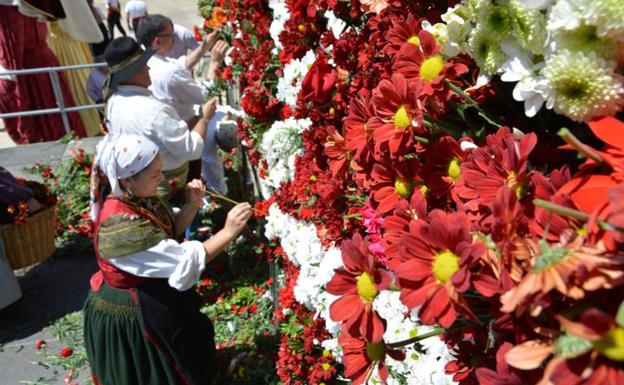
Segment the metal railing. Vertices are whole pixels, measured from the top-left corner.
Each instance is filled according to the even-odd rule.
[[[107,66],[107,63],[94,63],[90,64],[84,64],[67,66],[51,67],[45,67],[17,70],[9,70],[0,72],[0,77],[28,75],[48,72],[56,102],[57,108],[53,108],[14,112],[4,113],[0,113],[0,118],[4,119],[22,117],[43,115],[56,113],[60,113],[66,133],[71,133],[71,128],[68,113],[97,108],[103,108],[106,104],[92,104],[70,107],[66,107],[63,94],[61,87],[58,73],[64,71],[84,69],[93,69]]]

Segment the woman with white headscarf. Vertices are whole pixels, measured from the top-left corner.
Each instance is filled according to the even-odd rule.
[[[200,180],[189,181],[186,191],[187,204],[175,216],[168,206],[156,193],[159,183],[163,180],[162,161],[158,153],[158,146],[145,137],[130,135],[114,137],[109,135],[98,145],[93,173],[91,214],[96,226],[94,241],[99,270],[91,279],[91,291],[84,307],[85,343],[95,385],[210,384],[214,375],[214,333],[211,321],[199,312],[199,299],[193,288],[206,264],[240,234],[251,214],[251,207],[247,202],[235,206],[228,214],[224,228],[205,242],[193,241],[179,243],[175,240],[191,222],[202,202],[204,187]]]

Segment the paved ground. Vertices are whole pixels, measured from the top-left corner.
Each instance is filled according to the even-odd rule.
[[[16,271],[24,296],[13,305],[0,310],[0,385],[16,385],[26,383],[41,385],[64,385],[63,372],[56,372],[37,363],[42,362],[42,357],[34,348],[35,342],[41,339],[48,341],[48,352],[57,353],[62,346],[45,327],[67,314],[81,309],[88,290],[88,279],[97,268],[93,256],[87,253],[83,255],[57,255],[33,267]],[[97,138],[86,139],[76,143],[64,144],[56,142],[38,144],[26,146],[15,146],[6,133],[0,119],[0,164],[18,175],[27,176],[24,172],[24,167],[32,166],[35,162],[54,162],[64,156],[68,156],[70,148],[78,146],[90,151],[97,142]],[[147,0],[149,13],[161,13],[170,17],[176,23],[189,27],[201,21],[197,13],[197,0]],[[81,374],[76,383],[85,384],[89,372]],[[94,4],[103,8],[104,0],[96,0]]]

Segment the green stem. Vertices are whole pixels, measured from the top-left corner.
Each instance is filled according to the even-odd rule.
[[[492,125],[500,129],[501,124],[496,121],[496,119],[491,116],[484,110],[480,106],[477,102],[473,99],[463,90],[459,87],[453,84],[449,81],[445,79],[445,84],[458,95],[464,99],[467,104],[476,109],[479,113],[479,115]]]
[[[387,347],[393,349],[402,347],[407,346],[431,337],[439,335],[447,331],[448,330],[444,328],[438,327],[433,330],[429,332],[419,336],[414,337],[407,340],[391,343],[386,344]]]
[[[584,144],[577,138],[565,127],[559,130],[557,134],[567,143],[576,149],[580,153],[586,157],[594,160],[600,163],[604,163],[604,161],[599,154],[595,152],[592,148]]]
[[[456,127],[448,123],[432,118],[426,115],[423,119],[423,123],[425,127],[433,129],[438,129],[446,134],[457,138],[461,137],[460,130]]]
[[[540,207],[548,211],[559,215],[573,218],[578,219],[585,222],[590,219],[590,215],[584,212],[570,208],[547,201],[539,199],[534,199],[533,202],[535,206]],[[609,223],[601,220],[596,220],[601,229],[608,231],[624,231],[624,228]]]
[[[426,138],[419,136],[414,136],[414,140],[417,142],[423,143],[425,144],[429,144],[429,140]]]
[[[355,214],[349,214],[342,217],[345,219],[353,219],[351,218],[361,219],[362,217],[362,215],[358,213],[353,213]]]

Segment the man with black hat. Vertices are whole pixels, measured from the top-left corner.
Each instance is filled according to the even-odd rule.
[[[212,99],[201,107],[198,120],[191,130],[171,106],[156,99],[148,88],[151,83],[147,62],[154,52],[150,49],[143,50],[136,41],[129,37],[122,37],[112,41],[106,49],[104,55],[110,69],[105,85],[105,90],[107,127],[110,133],[119,134],[134,134],[146,136],[159,146],[163,164],[163,173],[167,181],[175,180],[183,185],[187,178],[189,160],[200,159],[207,124],[215,114],[216,99]],[[169,194],[168,187],[164,184],[160,194]]]

